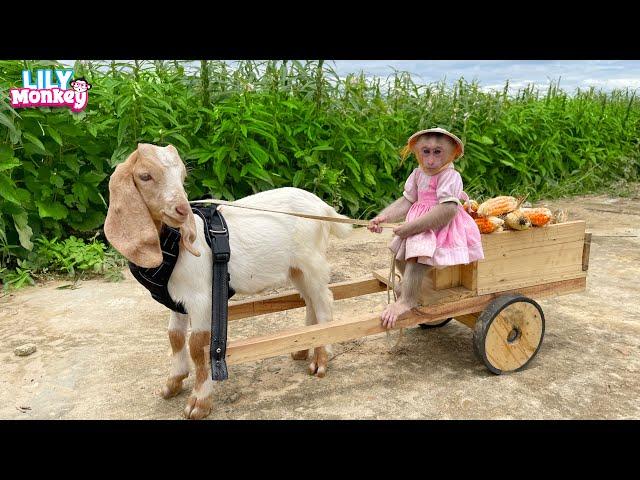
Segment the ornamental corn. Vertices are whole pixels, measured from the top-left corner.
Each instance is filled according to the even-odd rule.
[[[463,206],[464,210],[474,219],[478,217],[477,211],[479,206],[477,201],[473,200],[468,200],[470,201],[465,202]]]
[[[525,230],[531,227],[532,223],[530,219],[520,210],[516,210],[506,215],[505,220],[506,225],[510,228],[516,230]]]
[[[538,208],[525,208],[521,209],[522,213],[529,219],[532,225],[537,226],[543,226],[550,222],[553,217],[553,215],[550,209],[542,207]]]
[[[479,205],[477,211],[478,215],[486,217],[502,215],[514,211],[518,206],[518,200],[511,196],[499,196],[488,200]]]
[[[487,217],[479,217],[474,219],[481,233],[485,234],[500,230],[501,231],[504,224],[503,220],[497,217],[493,216]]]

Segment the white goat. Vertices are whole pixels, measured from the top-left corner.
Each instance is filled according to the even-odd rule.
[[[189,320],[192,324],[188,347],[196,370],[195,386],[185,409],[185,417],[194,419],[203,418],[211,412],[214,383],[211,379],[209,356],[211,309],[212,254],[204,236],[202,219],[191,211],[183,185],[186,169],[176,149],[170,145],[164,148],[141,143],[126,161],[117,166],[109,181],[110,200],[104,231],[109,242],[131,262],[145,268],[157,267],[162,261],[159,236],[163,223],[181,230],[180,255],[168,284],[168,290],[174,301],[183,303],[188,314],[170,313],[169,338],[173,353],[171,372],[161,393],[164,398],[174,397],[182,390],[182,383],[189,373],[186,339]],[[332,319],[332,294],[328,287],[330,268],[325,256],[330,233],[342,238],[350,233],[351,225],[329,222],[323,222],[278,214],[268,213],[223,206],[219,207],[229,228],[231,255],[229,263],[230,284],[238,293],[251,294],[290,280],[306,302],[306,324],[326,323]],[[341,217],[335,210],[313,194],[296,188],[280,188],[263,192],[238,200],[236,204],[302,212],[315,215]],[[310,372],[320,377],[325,375],[328,360],[327,347],[316,347],[309,368]],[[309,350],[292,353],[293,359],[307,359]]]

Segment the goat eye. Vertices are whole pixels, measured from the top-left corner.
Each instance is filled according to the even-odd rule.
[[[147,173],[146,173],[139,175],[140,180],[144,181],[148,181],[152,179],[151,175]]]

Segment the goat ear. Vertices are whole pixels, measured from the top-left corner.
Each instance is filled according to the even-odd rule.
[[[199,258],[200,253],[193,245],[196,239],[196,227],[195,218],[192,210],[190,210],[187,219],[180,228],[181,238],[181,243],[185,249],[195,256]]]
[[[163,260],[158,233],[150,213],[144,201],[133,180],[133,168],[138,157],[137,149],[130,155],[126,161],[117,166],[109,181],[109,189],[110,195],[108,211],[104,226],[105,235],[112,246],[133,263],[144,268],[150,268],[159,266]]]

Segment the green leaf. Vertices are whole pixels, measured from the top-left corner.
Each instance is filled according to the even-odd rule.
[[[129,117],[122,119],[119,124],[117,134],[117,146],[121,146],[123,140],[127,130],[130,123]]]
[[[97,137],[97,126],[93,124],[89,123],[87,125],[87,129],[91,134],[94,138]]]
[[[298,170],[294,176],[292,183],[293,187],[298,187],[304,176],[304,171],[302,170]]]
[[[220,158],[215,161],[214,166],[214,171],[220,183],[223,184],[226,177],[227,170],[227,166],[226,162],[224,158]]]
[[[250,140],[246,145],[247,150],[249,155],[256,163],[259,168],[262,169],[263,165],[269,160],[269,156],[267,152],[262,149],[259,144],[252,140]]]
[[[47,130],[52,139],[59,145],[62,146],[63,144],[62,139],[59,133],[53,127],[49,126],[47,126]]]
[[[360,172],[361,168],[360,165],[350,153],[344,152],[345,157],[346,159],[345,164],[351,171],[356,179],[356,180],[360,180]]]
[[[61,176],[56,174],[52,174],[50,180],[51,184],[57,187],[58,188],[62,188],[64,185],[64,180]]]
[[[40,151],[44,154],[48,153],[47,152],[42,142],[36,137],[30,133],[26,132],[23,132],[23,137],[32,144]]]
[[[370,184],[372,186],[376,184],[376,182],[375,178],[368,167],[364,167],[363,171],[366,183]]]
[[[108,175],[105,173],[92,172],[88,172],[83,174],[80,178],[81,178],[82,183],[87,184],[94,186],[97,186]]]
[[[96,211],[92,211],[82,215],[82,220],[78,222],[76,221],[69,221],[70,225],[75,229],[79,231],[89,231],[94,230],[100,227],[104,222],[105,218],[105,214],[101,212]]]
[[[257,178],[264,180],[270,184],[270,185],[274,186],[273,182],[269,174],[263,169],[251,163],[252,164],[247,164],[243,167],[243,171],[247,171]]]
[[[4,197],[7,200],[20,206],[20,203],[14,182],[8,177],[0,172],[0,196]]]
[[[21,165],[21,163],[18,159],[14,157],[15,158],[5,159],[1,159],[0,157],[0,171],[9,170]]]
[[[167,136],[174,138],[180,142],[188,148],[186,149],[191,149],[191,147],[188,141],[185,137],[178,133],[173,133]]]
[[[68,214],[68,209],[62,204],[58,202],[44,203],[36,201],[40,217],[43,218],[49,217],[56,220],[60,220],[66,218]]]
[[[63,156],[64,161],[66,166],[73,172],[77,175],[80,171],[80,163],[79,163],[76,155],[74,154],[69,154]]]
[[[12,148],[10,146],[6,145],[0,145],[0,162],[4,160],[10,160],[14,157],[14,153]]]
[[[27,211],[19,214],[14,214],[12,215],[14,222],[15,227],[17,232],[18,232],[20,244],[26,249],[30,251],[33,249],[33,244],[31,240],[33,233],[32,229],[28,224],[28,216]]]
[[[6,126],[13,134],[17,134],[16,128],[14,124],[10,118],[6,115],[4,113],[0,112],[0,124],[2,124]]]

